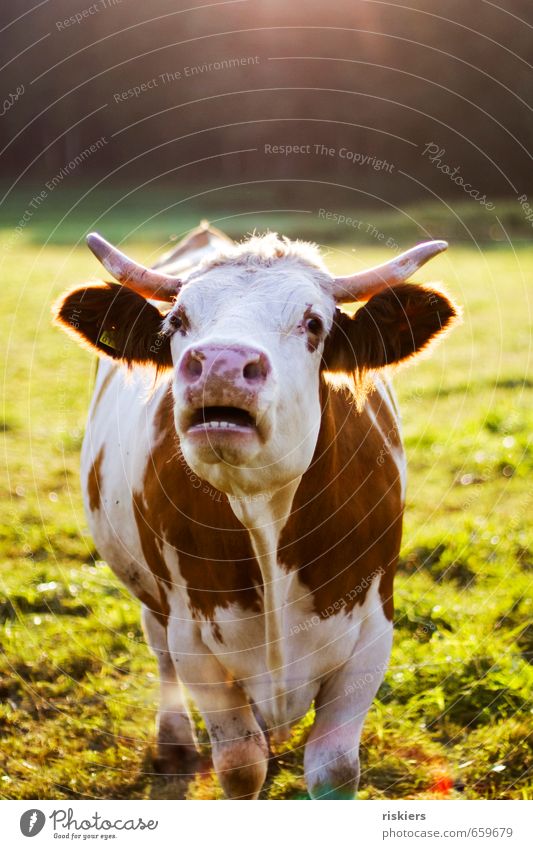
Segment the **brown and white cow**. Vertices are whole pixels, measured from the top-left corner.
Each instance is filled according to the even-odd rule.
[[[386,669],[392,642],[392,584],[401,539],[406,467],[395,398],[380,371],[415,356],[453,323],[459,311],[442,291],[404,282],[420,266],[447,246],[442,242],[427,242],[374,269],[338,279],[329,274],[315,246],[267,235],[235,245],[221,233],[205,227],[193,233],[153,270],[135,263],[94,233],[88,245],[118,282],[83,286],[66,293],[54,308],[57,322],[101,357],[82,455],[82,481],[89,524],[99,551],[141,604],[145,632],[159,663],[161,686],[158,737],[161,767],[169,772],[189,771],[196,744],[182,687],[186,688],[203,717],[209,733],[215,770],[228,798],[257,798],[266,777],[268,755],[267,732],[280,741],[314,703],[316,716],[305,747],[305,777],[312,798],[353,798],[358,782],[358,749],[363,722]],[[365,302],[351,315],[339,311],[338,304]]]

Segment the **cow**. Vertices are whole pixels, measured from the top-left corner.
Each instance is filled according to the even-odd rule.
[[[141,266],[97,234],[87,236],[89,246],[114,280],[74,287],[54,305],[55,322],[100,358],[82,453],[82,485],[89,526],[99,552],[142,606],[143,629],[159,665],[158,768],[165,773],[186,775],[193,771],[198,748],[189,705],[194,703],[206,724],[214,767],[226,798],[257,799],[264,784],[272,745],[280,744],[314,703],[314,720],[305,745],[303,772],[312,799],[353,799],[359,782],[359,744],[364,720],[386,671],[393,633],[393,580],[401,542],[406,473],[398,409],[389,380],[391,370],[419,355],[458,320],[459,308],[443,290],[407,281],[417,269],[448,246],[442,241],[424,242],[376,267],[337,278],[329,272],[316,245],[267,233],[235,243],[215,228],[203,224],[153,267]]]

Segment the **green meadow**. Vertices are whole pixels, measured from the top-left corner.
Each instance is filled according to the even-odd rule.
[[[511,246],[498,239],[478,247],[452,242],[452,248],[416,276],[420,281],[441,281],[464,307],[463,323],[430,356],[395,374],[409,462],[409,487],[402,558],[396,583],[396,630],[391,666],[368,717],[363,735],[360,799],[492,798],[532,799],[533,577],[533,371],[527,371],[531,356],[533,250],[522,242]],[[36,217],[35,225],[12,241],[4,228],[0,320],[4,353],[0,500],[0,795],[9,799],[40,798],[219,798],[222,792],[210,770],[179,783],[156,775],[153,766],[154,726],[158,696],[156,664],[144,643],[138,605],[99,557],[85,525],[78,473],[79,454],[96,361],[50,325],[50,304],[65,287],[98,275],[98,266],[80,240],[86,223],[70,219],[60,238],[48,238],[53,228]],[[302,762],[311,713],[274,757],[262,797],[272,799],[306,799]],[[318,231],[313,237],[329,246],[330,268],[342,273],[391,256],[375,237],[353,243],[349,227]],[[135,257],[148,262],[164,244],[160,222],[128,238],[127,249]],[[382,221],[380,227],[404,248],[413,243],[412,235]],[[232,232],[263,226],[259,215],[251,223],[232,220]],[[129,220],[122,228],[97,227],[113,239],[131,230]],[[197,219],[176,221],[169,233],[184,230]],[[279,219],[279,228],[295,229],[294,220]],[[206,734],[199,721],[200,741],[208,753]]]

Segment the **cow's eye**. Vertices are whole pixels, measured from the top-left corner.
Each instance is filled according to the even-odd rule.
[[[312,315],[306,319],[305,326],[308,332],[315,336],[319,336],[323,330],[323,323],[321,319],[317,316]]]
[[[183,313],[178,312],[176,313],[171,313],[168,318],[169,323],[174,331],[184,331],[186,322]]]

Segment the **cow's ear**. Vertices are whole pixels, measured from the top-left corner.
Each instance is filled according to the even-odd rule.
[[[351,317],[337,311],[334,326],[327,340],[324,353],[324,365],[328,371],[362,374],[407,360],[425,349],[434,340],[452,326],[459,316],[459,309],[446,294],[435,289],[411,284],[401,284],[393,287],[373,297]]]
[[[159,370],[172,366],[169,337],[162,332],[163,315],[143,297],[123,286],[111,283],[76,288],[67,292],[57,300],[52,310],[55,322],[79,342],[98,353],[129,364],[154,364]]]

